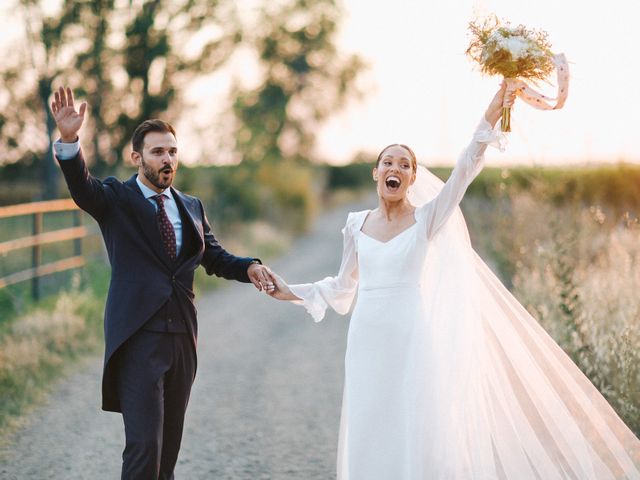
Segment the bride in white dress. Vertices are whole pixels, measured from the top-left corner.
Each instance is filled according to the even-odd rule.
[[[468,185],[480,171],[487,143],[501,146],[502,134],[492,129],[501,116],[504,97],[510,105],[516,96],[503,85],[491,102],[472,139],[445,185],[418,164],[412,150],[403,145],[391,145],[382,151],[373,172],[379,197],[378,209],[350,213],[343,230],[344,248],[339,274],[314,283],[289,286],[277,275],[274,297],[304,305],[316,321],[321,320],[328,305],[341,314],[347,313],[358,294],[349,328],[345,365],[345,380],[338,452],[337,476],[339,480],[551,479],[640,479],[640,443],[589,381],[499,281],[472,249],[458,205]]]

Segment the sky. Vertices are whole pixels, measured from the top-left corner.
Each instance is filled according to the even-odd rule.
[[[588,164],[623,161],[640,163],[640,137],[637,118],[640,110],[640,56],[637,52],[640,42],[640,3],[636,0],[609,0],[605,2],[581,0],[444,0],[342,0],[344,12],[338,43],[343,52],[359,54],[369,66],[360,79],[360,86],[366,94],[362,99],[347,102],[318,132],[317,156],[332,163],[344,164],[361,151],[375,154],[389,143],[405,143],[413,147],[421,161],[429,165],[452,165],[469,140],[486,107],[499,85],[500,78],[484,76],[464,53],[469,41],[467,26],[472,19],[492,14],[516,24],[546,30],[555,52],[564,52],[570,62],[571,76],[569,97],[564,109],[550,112],[536,110],[522,103],[515,106],[512,115],[512,131],[506,153],[492,152],[486,156],[489,165],[523,164],[527,165]],[[212,95],[222,95],[234,77],[224,74],[227,78],[204,82],[198,87]],[[5,42],[18,31],[7,28],[0,31],[0,42]],[[194,148],[182,158],[189,162],[197,158],[203,150]],[[555,96],[554,85],[544,85],[543,92]],[[244,69],[241,54],[235,68]],[[188,141],[197,141],[198,130]],[[201,92],[191,96],[200,99]]]
[[[547,31],[555,53],[564,52],[570,63],[571,77],[569,97],[563,110],[539,111],[522,103],[515,106],[512,115],[512,131],[506,153],[493,152],[487,155],[488,163],[537,165],[628,161],[640,164],[640,140],[638,116],[640,105],[640,56],[637,51],[640,44],[640,3],[636,0],[581,1],[577,0],[458,0],[442,1],[396,0],[392,1],[344,0],[345,14],[340,44],[348,51],[360,54],[370,65],[364,82],[369,92],[363,101],[350,103],[324,127],[320,134],[318,149],[319,154],[339,164],[347,161],[359,150],[376,152],[389,143],[405,143],[413,147],[419,158],[426,163],[451,164],[470,139],[474,129],[499,84],[498,77],[484,77],[464,53],[469,42],[467,23],[475,18],[493,14],[509,22]],[[542,86],[543,92],[555,96],[555,81],[553,85]]]

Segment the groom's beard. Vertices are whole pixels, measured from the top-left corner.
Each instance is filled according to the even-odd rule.
[[[175,169],[168,165],[163,166],[161,169],[157,170],[153,168],[147,163],[144,161],[144,157],[142,157],[141,161],[143,169],[143,174],[156,188],[163,189],[169,188],[172,184],[175,173]]]

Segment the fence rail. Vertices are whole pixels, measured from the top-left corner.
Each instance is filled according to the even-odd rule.
[[[75,227],[48,232],[4,242],[0,242],[0,255],[4,255],[10,251],[25,248],[52,243],[55,243],[68,240],[84,238],[89,233],[86,227],[80,226],[82,227]]]
[[[41,213],[47,213],[60,211],[79,210],[76,204],[70,199],[57,199],[59,200],[44,201],[4,206],[0,207],[0,219],[4,218],[27,215]]]
[[[85,261],[82,255],[82,239],[89,235],[87,228],[82,225],[82,216],[80,210],[71,199],[63,199],[22,204],[0,207],[0,219],[22,216],[31,216],[32,224],[32,235],[7,241],[0,242],[0,255],[6,256],[10,252],[20,249],[32,248],[32,267],[0,278],[0,288],[4,288],[10,285],[30,280],[32,281],[32,297],[37,300],[40,295],[40,277],[84,266]],[[73,256],[53,262],[42,264],[42,245],[60,242],[74,240],[74,252]],[[51,231],[43,232],[43,221],[45,213],[72,211],[74,227]]]

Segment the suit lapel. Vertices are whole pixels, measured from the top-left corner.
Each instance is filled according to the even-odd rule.
[[[203,244],[203,229],[201,219],[201,214],[199,206],[197,202],[171,186],[172,194],[182,214],[186,217],[186,221],[183,221],[183,249],[185,246],[185,239],[192,238],[198,243],[189,247],[199,250],[201,242]],[[189,232],[186,230],[188,229],[192,230]]]
[[[136,181],[136,174],[126,182],[129,203],[139,222],[141,229],[153,251],[166,266],[171,267],[172,261],[163,245],[154,207],[144,196]]]

